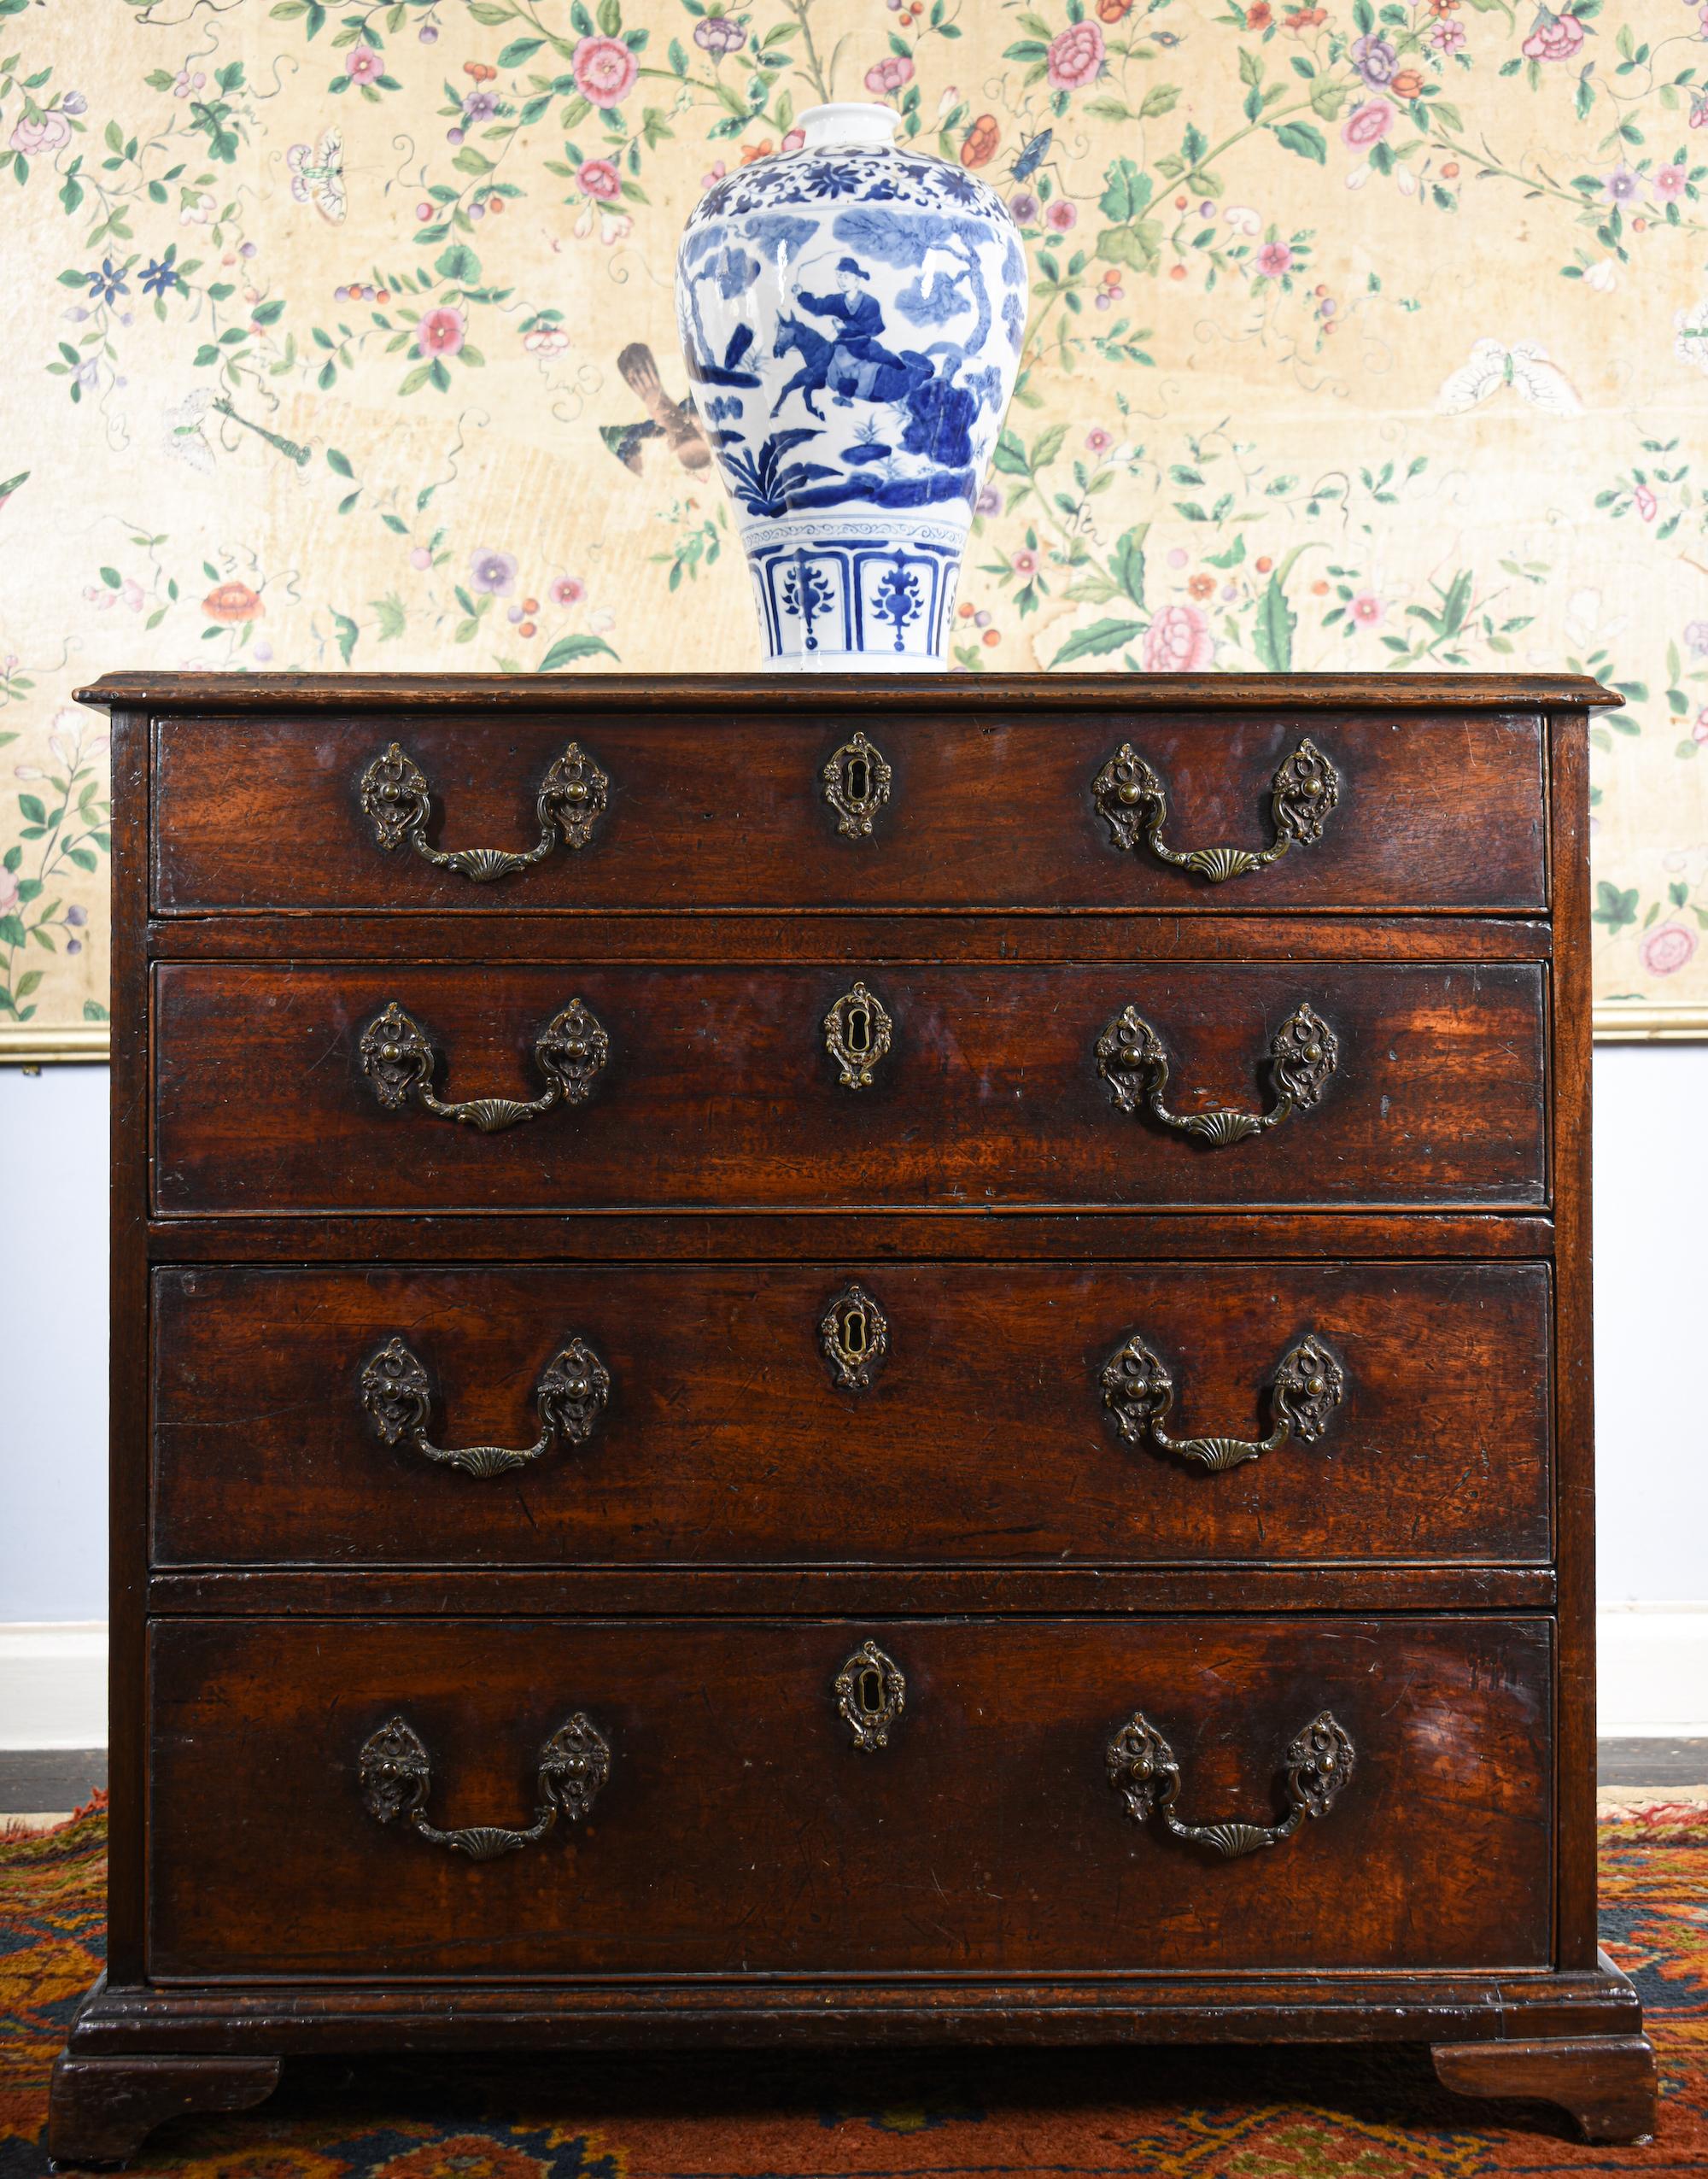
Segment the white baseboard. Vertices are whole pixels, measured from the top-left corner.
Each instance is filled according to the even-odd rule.
[[[0,1751],[102,1748],[108,1743],[107,1687],[108,1631],[104,1622],[0,1625]]]
[[[1708,1603],[1653,1603],[1603,1608],[1598,1614],[1598,1731],[1603,1738],[1708,1737]]]
[[[1599,1613],[1599,1732],[1602,1737],[1708,1737],[1708,1603],[1658,1603],[1607,1608]],[[99,1748],[107,1745],[107,1627],[95,1622],[0,1625],[0,1750]]]

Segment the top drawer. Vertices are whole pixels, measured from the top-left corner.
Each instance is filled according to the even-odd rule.
[[[154,898],[160,911],[333,910],[1090,908],[1535,911],[1547,907],[1542,723],[1536,715],[1161,712],[1039,706],[1024,719],[842,710],[802,690],[793,718],[708,712],[644,718],[595,705],[532,716],[164,718],[155,722]],[[584,760],[553,771],[572,741]]]

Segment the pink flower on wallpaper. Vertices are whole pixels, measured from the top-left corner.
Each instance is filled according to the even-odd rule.
[[[1377,142],[1386,135],[1394,120],[1395,109],[1385,100],[1374,99],[1363,102],[1350,113],[1341,131],[1342,142],[1354,149],[1363,149]]]
[[[1450,19],[1436,23],[1430,33],[1430,44],[1444,56],[1451,56],[1462,50],[1467,43],[1467,32],[1462,25]]]
[[[1103,426],[1094,426],[1086,433],[1085,443],[1087,450],[1097,455],[1106,454],[1114,442],[1111,434]]]
[[[1680,923],[1668,923],[1653,928],[1643,940],[1638,951],[1644,967],[1652,975],[1669,975],[1687,966],[1697,949],[1697,935]]]
[[[1214,659],[1214,646],[1205,616],[1196,606],[1174,602],[1161,608],[1154,618],[1145,637],[1142,655],[1145,669],[1154,671],[1190,671],[1208,669]]]
[[[1038,571],[1038,562],[1035,553],[1027,549],[1022,549],[1011,555],[1010,565],[1015,573],[1028,578]]]
[[[561,607],[570,607],[580,602],[586,595],[585,583],[579,578],[566,576],[557,578],[550,586],[549,594],[553,602]]]
[[[1097,22],[1088,21],[1072,25],[1051,41],[1048,50],[1048,78],[1053,88],[1072,91],[1079,89],[1097,79],[1105,63],[1105,43],[1103,32]]]
[[[1525,57],[1536,61],[1563,62],[1571,58],[1583,44],[1586,29],[1575,15],[1567,12],[1549,18],[1545,9],[1535,30],[1525,39],[1521,49]]]
[[[70,141],[73,132],[69,122],[62,113],[56,109],[44,112],[34,120],[26,115],[20,118],[9,139],[12,149],[27,155],[48,155]]]
[[[880,60],[867,71],[863,79],[865,88],[877,97],[887,96],[900,89],[913,78],[915,68],[911,57],[891,54]]]
[[[617,167],[610,161],[600,158],[587,161],[579,169],[577,179],[582,190],[589,196],[606,202],[616,198],[621,194],[621,180]]]
[[[1633,496],[1634,503],[1641,519],[1647,524],[1655,520],[1658,511],[1658,501],[1653,492],[1647,485],[1639,484],[1634,488]]]
[[[1688,178],[1684,167],[1668,163],[1658,169],[1653,178],[1652,185],[1655,196],[1663,202],[1676,202],[1684,196]]]
[[[1383,602],[1372,593],[1365,592],[1354,597],[1348,610],[1354,623],[1361,628],[1373,628],[1379,625],[1384,617],[1386,609]]]
[[[607,110],[618,105],[638,79],[639,62],[634,52],[619,39],[603,36],[583,38],[575,48],[570,66],[578,90],[595,106]]]
[[[1057,198],[1050,204],[1044,214],[1044,224],[1056,232],[1066,232],[1076,226],[1078,215],[1077,208],[1069,199]]]
[[[1278,242],[1268,242],[1262,245],[1255,254],[1254,262],[1260,277],[1278,278],[1285,274],[1293,266],[1293,254],[1290,247]]]
[[[365,43],[359,43],[349,51],[345,62],[346,75],[359,85],[367,85],[376,81],[385,73],[383,62],[377,50]]]
[[[465,344],[465,322],[462,311],[452,306],[440,306],[423,314],[418,327],[417,345],[418,353],[433,358],[456,354]]]

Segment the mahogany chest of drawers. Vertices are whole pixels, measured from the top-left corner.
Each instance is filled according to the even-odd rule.
[[[1647,2131],[1654,2078],[1635,1995],[1595,1948],[1585,766],[1594,683],[1565,679],[401,680],[134,676],[108,679],[115,780],[111,1956],[56,2072],[52,2141],[62,2158],[120,2158],[164,2116],[258,2104],[296,2052],[821,2042],[1422,2040],[1450,2087],[1561,2102],[1604,2140]]]

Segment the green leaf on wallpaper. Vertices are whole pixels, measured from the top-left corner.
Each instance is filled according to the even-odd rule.
[[[1636,887],[1623,890],[1603,879],[1597,885],[1597,905],[1592,917],[1593,922],[1604,925],[1612,934],[1636,922],[1638,892]]]
[[[1153,180],[1132,159],[1123,155],[1114,161],[1105,171],[1105,186],[1098,206],[1106,219],[1117,224],[1134,220],[1149,207],[1154,190]]]
[[[1101,261],[1145,272],[1154,271],[1160,259],[1161,225],[1157,220],[1144,220],[1132,226],[1107,228],[1098,236],[1095,254]]]
[[[19,808],[26,823],[38,826],[44,825],[46,821],[46,810],[41,800],[32,794],[22,793],[18,797]]]
[[[1004,429],[1001,433],[993,456],[993,466],[1003,473],[1024,477],[1029,473],[1024,446],[1018,436],[1010,430]]]
[[[350,617],[334,611],[333,618],[336,632],[336,644],[343,665],[348,665],[360,634],[359,624]]]
[[[348,457],[336,448],[328,448],[326,457],[329,466],[338,475],[347,478],[354,477],[354,470]]]
[[[547,41],[541,37],[522,37],[512,40],[500,50],[495,65],[502,68],[517,68],[541,49]]]
[[[1291,671],[1296,616],[1289,605],[1278,576],[1272,574],[1260,600],[1253,627],[1253,643],[1261,664],[1271,671]]]
[[[82,1015],[85,1021],[90,1022],[107,1022],[109,1018],[108,1009],[95,1001],[86,999],[83,1003]]]
[[[1321,132],[1312,124],[1295,121],[1275,126],[1273,132],[1276,139],[1285,148],[1299,155],[1313,161],[1320,165],[1326,165],[1327,144]]]
[[[1350,93],[1351,85],[1323,75],[1314,79],[1309,96],[1309,102],[1313,111],[1324,119],[1331,121],[1338,118]]]
[[[1121,536],[1111,553],[1109,561],[1110,573],[1135,605],[1143,609],[1145,604],[1146,564],[1144,548],[1149,523],[1132,526]]]
[[[1179,87],[1170,85],[1155,85],[1146,91],[1138,109],[1138,118],[1142,120],[1161,118],[1172,111],[1179,102],[1181,93]]]
[[[535,671],[550,672],[583,658],[601,653],[616,659],[618,655],[603,638],[588,634],[576,634],[561,638],[553,644],[539,662]]]
[[[1132,620],[1107,618],[1095,623],[1073,635],[1051,660],[1052,669],[1081,658],[1107,653],[1136,640],[1144,633],[1145,623]]]
[[[19,977],[14,988],[14,999],[20,999],[32,994],[42,982],[44,971],[38,969],[30,969]]]

